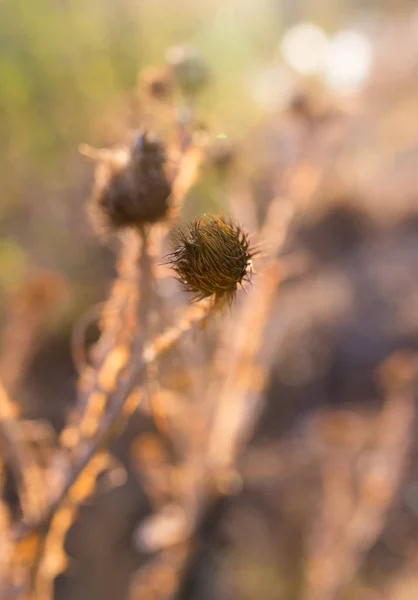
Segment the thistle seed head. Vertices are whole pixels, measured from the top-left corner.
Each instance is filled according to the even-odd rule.
[[[226,300],[232,303],[239,284],[251,275],[253,251],[250,246],[248,235],[229,217],[210,215],[196,217],[189,225],[174,232],[172,238],[173,250],[169,256],[169,262],[187,291],[193,293],[196,301],[204,298],[214,296],[216,305],[220,300]]]
[[[154,223],[166,217],[170,207],[169,199],[171,191],[171,186],[164,171],[165,159],[164,148],[160,142],[146,133],[141,133],[136,136],[130,148],[125,152],[116,152],[100,162],[97,168],[96,177],[91,203],[93,217],[104,229],[120,229],[126,227],[141,227],[145,225]]]
[[[194,95],[203,89],[210,79],[210,75],[209,68],[205,60],[195,48],[187,46],[176,46],[170,48],[167,52],[167,61],[172,70],[174,77],[182,91],[187,95]]]

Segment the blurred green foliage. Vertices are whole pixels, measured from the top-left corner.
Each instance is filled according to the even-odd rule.
[[[102,108],[107,97],[113,92],[132,85],[132,80],[138,66],[139,48],[139,25],[123,4],[97,1],[84,2],[80,0],[63,1],[51,0],[7,0],[1,4],[0,27],[1,45],[0,62],[1,81],[0,92],[0,109],[3,116],[1,138],[2,150],[28,156],[42,169],[70,144],[76,143],[92,115]]]
[[[93,117],[104,110],[112,95],[133,88],[138,68],[148,61],[161,62],[167,45],[184,41],[196,42],[214,65],[222,94],[213,92],[210,96],[212,111],[214,98],[218,104],[242,77],[243,68],[268,49],[273,37],[271,24],[269,37],[267,13],[252,3],[227,3],[225,7],[209,2],[194,6],[192,2],[142,2],[94,0],[3,0],[0,9],[0,72],[1,150],[11,162],[26,157],[40,170],[48,169],[62,153],[82,139]],[[229,100],[236,114],[235,97]]]

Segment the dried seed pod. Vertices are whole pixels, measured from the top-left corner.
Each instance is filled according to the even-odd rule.
[[[171,186],[164,171],[165,159],[164,148],[160,142],[146,133],[142,133],[136,136],[130,148],[125,151],[115,151],[101,157],[97,168],[94,188],[91,203],[91,212],[95,221],[103,229],[118,229],[126,227],[139,227],[159,221],[167,216],[170,206],[169,198],[171,191]]]
[[[176,46],[171,48],[167,52],[167,61],[173,72],[174,76],[180,87],[185,94],[194,94],[200,91],[207,83],[209,79],[209,69],[205,60],[196,49],[188,46]]]
[[[187,291],[192,292],[196,301],[211,296],[215,296],[215,304],[225,299],[231,304],[238,286],[243,280],[247,280],[252,270],[252,258],[255,254],[250,247],[248,235],[229,217],[210,215],[204,215],[194,219],[189,225],[174,232],[172,237],[173,251],[168,257],[169,262]]]

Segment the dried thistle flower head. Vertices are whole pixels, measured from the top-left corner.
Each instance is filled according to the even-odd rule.
[[[173,74],[181,90],[186,94],[194,94],[200,91],[207,83],[209,79],[209,69],[205,60],[195,48],[187,46],[175,46],[168,49],[166,57],[168,65],[171,67]]]
[[[172,238],[173,250],[169,256],[169,262],[187,291],[192,292],[195,296],[195,300],[200,300],[207,297],[214,296],[216,304],[223,300],[232,301],[239,285],[244,280],[248,280],[252,270],[252,258],[255,254],[250,247],[248,235],[229,217],[210,215],[204,215],[196,218],[188,225],[175,231]]]
[[[94,220],[103,229],[118,229],[126,227],[139,227],[159,221],[167,216],[170,206],[169,198],[172,189],[165,172],[165,158],[164,147],[157,139],[146,133],[140,133],[134,139],[130,148],[126,150],[113,151],[101,156],[96,173],[95,184],[91,201],[91,212]]]

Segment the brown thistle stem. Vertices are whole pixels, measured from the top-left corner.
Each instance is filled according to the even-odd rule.
[[[133,232],[127,232],[122,238],[122,245],[117,266],[118,275],[113,285],[112,292],[101,313],[102,333],[94,348],[92,357],[93,365],[83,369],[79,382],[79,391],[77,403],[73,410],[72,417],[60,436],[61,442],[66,448],[73,450],[83,437],[89,437],[93,435],[99,426],[101,416],[107,405],[108,397],[114,390],[118,376],[126,365],[129,359],[129,347],[133,337],[137,321],[137,315],[134,309],[137,301],[137,292],[138,266],[140,258],[139,237]]]
[[[156,338],[153,342],[148,344],[142,349],[136,340],[131,362],[132,368],[117,390],[107,413],[103,418],[97,436],[84,447],[74,463],[68,476],[62,487],[50,504],[46,512],[41,519],[30,522],[23,522],[14,530],[14,539],[19,540],[31,531],[41,529],[47,526],[55,512],[97,452],[106,444],[114,427],[129,401],[132,393],[143,376],[148,366],[170,349],[186,334],[190,331],[193,326],[203,321],[207,317],[211,307],[209,303],[203,302],[188,309],[177,325],[168,329]],[[130,414],[123,413],[125,418],[129,418]]]
[[[12,403],[7,394],[7,393],[0,381],[0,440],[2,447],[4,444],[4,455],[9,457],[11,466],[16,479],[24,518],[31,519],[35,519],[39,517],[44,507],[44,498],[41,492],[44,488],[43,474],[38,465],[35,458],[26,443],[20,429],[20,424],[17,418],[16,408]]]

